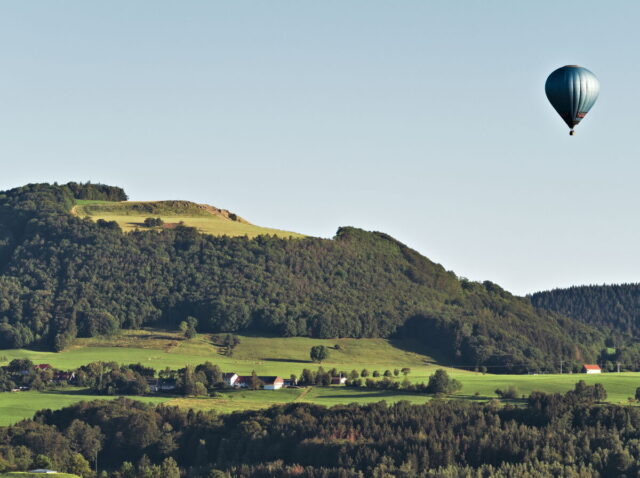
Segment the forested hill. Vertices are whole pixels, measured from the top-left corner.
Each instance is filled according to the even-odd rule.
[[[615,333],[632,336],[640,336],[640,284],[623,284],[619,285],[592,285],[567,288],[535,293],[531,297],[531,301],[535,306],[565,314],[588,324],[611,330]]]
[[[385,234],[346,227],[339,229],[334,239],[305,238],[293,240],[261,235],[254,239],[209,236],[183,226],[165,230],[122,232],[117,222],[84,220],[69,213],[77,199],[123,200],[123,190],[100,185],[59,185],[35,184],[0,193],[0,346],[5,348],[42,344],[60,351],[76,337],[116,333],[118,329],[155,325],[174,327],[188,316],[197,318],[199,332],[246,331],[290,336],[339,337],[387,337],[403,333],[431,346],[440,348],[454,363],[467,366],[486,365],[497,371],[554,370],[560,359],[589,360],[603,341],[599,331],[551,312],[536,311],[528,299],[515,297],[491,282],[479,283],[463,280]]]
[[[359,478],[366,477],[431,478],[483,477],[502,478],[529,477],[600,478],[637,477],[640,472],[640,410],[636,407],[595,403],[607,394],[605,388],[578,382],[573,390],[563,395],[535,392],[530,395],[525,406],[452,400],[433,400],[423,405],[412,405],[405,401],[389,406],[384,402],[360,406],[353,404],[327,408],[306,403],[292,403],[255,411],[244,411],[226,415],[161,405],[155,407],[123,398],[107,401],[81,402],[58,411],[42,410],[31,420],[25,420],[10,427],[0,427],[0,470],[23,470],[47,463],[49,467],[87,477],[93,476],[90,465],[98,465],[101,477],[120,478],[138,477],[155,478],[270,478]]]

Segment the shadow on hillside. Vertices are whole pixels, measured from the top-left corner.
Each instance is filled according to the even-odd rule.
[[[399,395],[407,395],[409,394],[417,396],[423,396],[427,399],[430,395],[421,394],[415,393],[405,392],[398,390],[400,391],[372,391],[365,393],[358,393],[357,395],[351,394],[340,393],[328,394],[324,394],[317,398],[326,399],[324,398],[333,399],[347,399],[356,400],[362,398],[378,398],[383,401],[386,398],[391,398],[395,397]]]
[[[309,360],[292,359],[282,358],[260,358],[261,361],[275,362],[296,363],[312,364],[313,362]],[[319,366],[322,364],[318,364]]]
[[[411,339],[394,337],[389,339],[389,343],[396,348],[404,351],[427,356],[431,360],[426,360],[424,364],[430,364],[448,366],[454,367],[454,365],[450,358],[440,351],[426,345],[420,341]]]
[[[174,336],[168,335],[162,335],[158,334],[156,335],[148,335],[142,336],[140,337],[144,339],[155,340],[159,340],[182,341],[186,340],[185,337]]]
[[[73,390],[64,389],[52,390],[47,390],[40,392],[44,394],[57,395],[94,395],[98,397],[102,396],[93,392],[88,388],[83,388],[85,389]]]
[[[451,398],[467,400],[474,401],[488,401],[496,397],[490,396],[481,395],[461,394],[456,394],[451,397]]]
[[[122,338],[132,340],[156,340],[177,341],[181,341],[186,340],[185,338],[177,335],[166,335],[160,331],[156,331],[152,332],[147,330],[142,330],[143,333],[139,333],[132,335],[126,335],[127,330],[123,330],[119,333],[111,336],[97,336],[94,338],[115,338],[113,339]]]

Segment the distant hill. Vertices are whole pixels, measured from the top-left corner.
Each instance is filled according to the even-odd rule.
[[[123,231],[130,231],[138,229],[144,229],[144,220],[150,217],[163,219],[163,228],[172,228],[181,223],[187,226],[194,227],[200,232],[218,236],[225,235],[233,237],[242,236],[255,237],[259,235],[273,235],[286,238],[300,238],[305,236],[297,233],[256,226],[236,214],[224,209],[219,209],[213,206],[185,201],[148,201],[144,202],[122,201],[118,202],[89,200],[77,200],[71,212],[79,217],[88,217],[94,220],[116,221]]]
[[[597,285],[579,286],[536,293],[530,296],[531,303],[540,310],[545,310],[565,315],[586,325],[597,328],[606,336],[605,345],[597,359],[598,363],[604,364],[606,370],[613,371],[618,365],[627,370],[637,370],[640,359],[640,284],[621,284],[619,285]]]
[[[579,286],[536,293],[530,296],[532,303],[537,307],[555,311],[574,318],[584,323],[608,329],[615,333],[636,337],[640,337],[640,284],[621,284],[619,285],[597,285]]]
[[[33,184],[0,193],[0,347],[19,347],[40,344],[60,351],[77,336],[114,334],[121,328],[138,328],[144,325],[175,327],[189,316],[197,318],[200,332],[245,332],[283,336],[340,337],[390,337],[406,335],[419,340],[457,366],[486,366],[495,371],[556,370],[561,360],[593,360],[604,342],[602,332],[556,313],[535,309],[527,298],[515,297],[491,282],[480,283],[457,279],[456,275],[385,234],[348,227],[340,228],[333,240],[308,237],[294,240],[266,235],[250,238],[207,235],[185,225],[150,232],[139,230],[124,234],[118,221],[84,219],[70,213],[73,207],[92,210],[90,201],[112,201],[96,205],[118,214],[127,195],[119,188],[102,185],[72,183],[68,185]],[[166,203],[152,203],[148,212],[166,212]],[[195,203],[179,202],[178,206],[194,213]],[[125,203],[126,211],[145,203]]]

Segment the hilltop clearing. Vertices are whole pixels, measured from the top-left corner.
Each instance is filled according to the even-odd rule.
[[[251,238],[261,235],[272,235],[285,238],[302,238],[301,234],[253,225],[246,220],[234,213],[208,205],[195,203],[187,201],[152,201],[140,202],[128,201],[120,202],[85,200],[77,200],[76,204],[71,210],[73,214],[79,217],[88,217],[94,220],[116,221],[123,231],[145,230],[145,218],[160,218],[164,223],[160,228],[170,229],[175,227],[179,224],[196,228],[199,232],[216,236],[246,236]]]

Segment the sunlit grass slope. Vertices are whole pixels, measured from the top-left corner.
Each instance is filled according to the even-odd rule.
[[[165,223],[165,227],[171,227],[182,222],[184,225],[197,228],[200,232],[218,236],[243,236],[254,237],[260,235],[273,235],[286,238],[299,238],[304,236],[297,233],[262,227],[251,224],[243,219],[228,211],[187,201],[114,202],[102,201],[78,200],[72,212],[80,217],[89,217],[94,220],[102,219],[110,221],[116,221],[124,231],[131,231],[137,229],[144,229],[143,224],[145,219],[150,217],[161,218]]]
[[[168,367],[175,369],[208,361],[218,364],[224,370],[248,375],[254,370],[260,375],[278,375],[285,378],[292,374],[299,375],[303,368],[317,369],[318,365],[309,361],[309,349],[315,345],[324,345],[330,348],[329,358],[321,364],[326,369],[334,368],[346,372],[365,369],[381,372],[408,367],[412,369],[407,378],[414,382],[426,382],[435,369],[442,367],[414,342],[379,339],[340,339],[280,338],[239,336],[240,341],[231,358],[224,355],[219,336],[200,333],[195,339],[187,340],[176,332],[155,330],[124,331],[118,336],[86,339],[77,339],[73,346],[60,353],[26,350],[5,350],[0,352],[0,364],[15,358],[29,358],[36,363],[48,363],[58,368],[69,369],[94,361],[116,361],[123,364],[140,362],[159,370]],[[220,413],[260,408],[291,402],[306,402],[330,406],[355,402],[363,404],[381,401],[394,402],[406,400],[412,403],[424,403],[432,398],[428,396],[398,391],[355,389],[334,386],[266,391],[233,390],[224,392],[215,398],[188,398],[165,396],[141,398],[153,402],[166,401],[171,405],[202,410],[214,410]],[[598,375],[569,374],[559,375],[501,375],[483,374],[445,367],[464,387],[454,397],[466,400],[487,400],[496,397],[495,390],[516,386],[519,396],[528,396],[532,391],[565,392],[573,388],[578,379],[589,383],[602,383],[608,392],[608,401],[615,403],[626,403],[640,385],[640,373],[614,373]],[[67,390],[55,392],[34,392],[0,393],[0,425],[12,423],[32,416],[35,411],[44,408],[60,408],[81,400],[104,398],[86,394],[84,390]]]
[[[318,365],[310,361],[309,354],[310,348],[315,345],[324,345],[330,348],[329,358],[321,364],[326,369],[335,368],[346,371],[367,369],[383,372],[387,369],[409,367],[415,370],[415,375],[426,376],[435,369],[434,360],[423,353],[413,352],[416,345],[408,342],[391,342],[385,339],[327,339],[238,336],[241,342],[234,350],[232,358],[225,356],[223,347],[219,346],[220,339],[217,335],[199,334],[195,339],[187,340],[177,332],[150,330],[126,330],[115,336],[84,339],[76,339],[73,345],[60,353],[19,349],[1,351],[0,355],[9,360],[16,358],[28,358],[37,363],[48,363],[57,368],[70,369],[94,361],[116,361],[123,364],[140,362],[159,370],[166,368],[181,368],[188,364],[196,365],[208,361],[218,364],[225,371],[232,371],[242,374],[248,374],[255,370],[258,374],[288,376],[292,374],[299,375],[303,368],[317,369]],[[334,349],[339,344],[339,350]]]
[[[16,392],[6,392],[0,393],[0,426],[10,425],[23,419],[33,417],[36,411],[43,409],[59,409],[71,405],[80,401],[87,401],[99,399],[112,399],[117,397],[91,395],[86,393],[86,391],[74,388],[68,388],[63,390],[40,392],[36,391]],[[149,403],[159,403],[169,399],[166,397],[153,397],[130,397]]]

